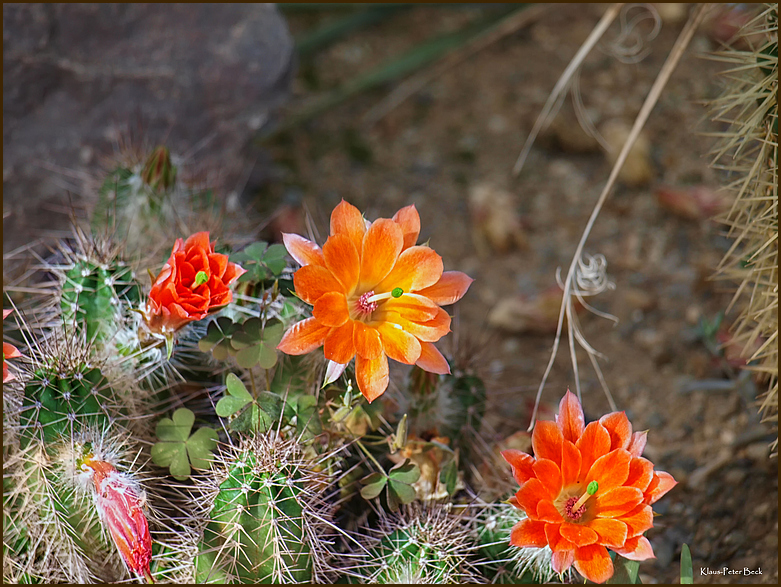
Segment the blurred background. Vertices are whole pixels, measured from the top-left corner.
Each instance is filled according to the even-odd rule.
[[[586,59],[517,176],[512,169],[555,83],[610,5],[552,5],[482,4],[110,5],[4,4],[3,257],[69,231],[70,221],[95,204],[95,180],[129,150],[144,151],[164,142],[177,164],[213,187],[227,208],[248,210],[260,217],[256,237],[277,240],[283,231],[327,237],[329,212],[344,198],[371,218],[389,217],[402,207],[414,203],[421,215],[421,236],[443,257],[446,270],[462,270],[477,280],[456,308],[450,354],[468,357],[486,377],[496,442],[528,450],[527,428],[536,391],[550,355],[561,299],[555,270],[567,267],[620,147],[692,7],[685,4],[631,5]],[[710,165],[715,135],[724,128],[710,119],[706,103],[722,93],[724,64],[710,57],[749,19],[749,6],[732,5],[713,11],[698,31],[658,102],[586,244],[587,254],[605,256],[608,278],[616,286],[588,300],[597,310],[617,316],[618,323],[583,311],[580,317],[584,339],[607,358],[599,362],[618,409],[626,411],[636,430],[649,429],[647,456],[681,482],[657,507],[660,514],[650,535],[658,559],[640,566],[643,583],[675,581],[682,542],[691,545],[695,576],[699,567],[763,570],[744,582],[778,582],[777,460],[768,458],[768,445],[777,434],[759,419],[755,404],[759,389],[730,340],[729,327],[738,310],[725,313],[734,291],[712,276],[731,244],[713,218],[732,204],[719,188],[725,178]],[[561,348],[543,396],[543,418],[549,418],[566,388],[576,385],[567,348]],[[611,410],[587,355],[580,353],[579,372],[587,420]],[[730,577],[710,576],[697,581],[734,582]]]

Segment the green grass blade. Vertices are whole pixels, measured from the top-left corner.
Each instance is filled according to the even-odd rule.
[[[415,47],[401,56],[393,59],[372,71],[348,81],[291,116],[278,127],[260,139],[267,140],[292,129],[310,120],[347,100],[355,95],[394,81],[415,71],[468,42],[483,31],[517,11],[529,5],[511,5],[510,9],[504,6],[499,13],[494,13],[456,32],[440,36]]]
[[[411,4],[385,4],[381,5],[373,5],[369,8],[348,15],[324,26],[307,35],[295,43],[299,57],[306,57],[341,39],[351,33],[380,22],[398,12],[410,8]]]
[[[691,555],[690,550],[687,544],[682,544],[681,559],[680,584],[693,584],[693,572]]]

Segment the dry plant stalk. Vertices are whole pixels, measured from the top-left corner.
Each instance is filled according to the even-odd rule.
[[[552,368],[559,346],[565,315],[567,319],[570,353],[574,371],[577,394],[580,401],[581,394],[575,346],[576,339],[587,352],[611,403],[612,399],[594,357],[593,349],[586,345],[580,333],[575,333],[575,314],[573,306],[572,294],[578,291],[576,280],[584,265],[582,258],[585,243],[631,149],[637,139],[660,95],[688,46],[696,29],[702,21],[710,5],[702,4],[695,9],[678,37],[637,116],[629,135],[612,169],[606,184],[596,203],[579,242],[563,284],[564,294],[558,322],[557,331],[550,358],[538,390],[529,428],[529,432],[533,429],[543,389]],[[585,57],[583,45],[573,61],[579,60],[575,68],[572,62],[565,72],[572,75],[579,64]],[[521,165],[529,149],[525,148],[519,161]],[[595,43],[593,32],[586,43]],[[560,80],[553,92],[564,86]],[[607,19],[603,18],[595,31],[599,29]],[[549,99],[550,104],[555,99]]]

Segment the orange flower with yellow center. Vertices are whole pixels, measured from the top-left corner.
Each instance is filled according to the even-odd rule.
[[[506,450],[502,454],[512,466],[514,477],[521,486],[512,502],[528,516],[512,529],[511,544],[521,547],[550,547],[553,553],[552,565],[555,571],[561,574],[573,564],[580,574],[593,582],[602,583],[612,577],[614,570],[607,548],[628,559],[639,561],[654,557],[651,544],[642,534],[653,526],[652,505],[678,483],[668,473],[654,470],[654,464],[640,456],[646,444],[646,432],[632,432],[632,427],[624,412],[615,412],[585,426],[584,414],[576,396],[568,390],[561,402],[556,422],[542,421],[536,423],[531,440],[535,458],[519,450]]]
[[[427,371],[440,374],[450,373],[449,364],[433,344],[450,331],[451,318],[440,306],[455,303],[465,294],[473,280],[462,272],[443,272],[442,258],[428,246],[415,246],[420,230],[420,218],[413,204],[399,210],[392,219],[381,218],[370,224],[365,221],[358,209],[343,200],[332,212],[330,224],[331,234],[322,248],[299,235],[283,234],[284,243],[291,256],[302,266],[294,275],[295,290],[299,297],[313,306],[313,317],[294,324],[285,334],[277,348],[288,354],[300,356],[324,345],[324,355],[339,372],[355,357],[356,377],[359,389],[370,402],[384,393],[389,382],[388,357],[405,364],[415,364]]]

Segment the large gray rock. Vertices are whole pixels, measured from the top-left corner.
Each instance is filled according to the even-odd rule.
[[[152,146],[164,140],[174,153],[198,152],[195,158],[240,177],[257,157],[248,141],[287,94],[291,79],[294,44],[284,20],[273,4],[3,4],[3,115],[4,253],[30,240],[45,230],[68,228],[65,205],[72,196],[78,206],[85,171],[96,173],[102,156],[112,154],[118,140],[132,135],[135,142]]]

